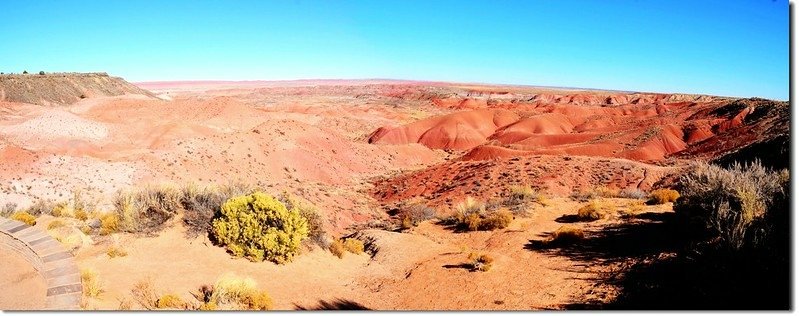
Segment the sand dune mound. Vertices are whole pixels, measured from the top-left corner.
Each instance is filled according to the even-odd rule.
[[[420,143],[430,148],[439,149],[468,149],[484,143],[497,129],[517,121],[520,117],[511,111],[499,109],[484,109],[479,110],[460,112],[418,121],[404,126],[391,128],[382,127],[374,132],[369,139],[369,143],[382,144],[397,144]]]
[[[547,113],[522,119],[501,129],[489,138],[496,139],[503,143],[513,143],[524,140],[534,135],[541,134],[567,134],[572,132],[574,128],[565,115],[557,113]]]
[[[0,101],[8,101],[52,106],[73,104],[82,99],[101,96],[116,96],[130,94],[144,95],[150,97],[155,96],[148,91],[131,84],[119,77],[112,77],[105,73],[56,73],[52,74],[0,75]]]

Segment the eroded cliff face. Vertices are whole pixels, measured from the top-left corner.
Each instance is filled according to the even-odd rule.
[[[152,93],[136,86],[118,77],[112,77],[105,73],[53,73],[51,74],[22,74],[0,75],[0,101],[5,101],[35,104],[47,106],[69,105],[85,98],[104,96],[116,96],[128,94],[136,94],[154,97]]]

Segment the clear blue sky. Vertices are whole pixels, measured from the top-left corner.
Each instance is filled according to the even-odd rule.
[[[307,0],[261,1],[154,0],[43,1],[1,0],[0,5],[0,71],[105,71],[132,81],[217,79],[228,80],[327,78],[382,78],[542,85],[643,91],[699,93],[734,96],[757,96],[787,100],[789,91],[788,2],[784,0],[687,1],[665,0],[638,1],[598,0],[445,1],[441,0],[353,1],[311,1]]]

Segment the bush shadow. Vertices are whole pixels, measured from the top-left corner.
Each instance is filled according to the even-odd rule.
[[[295,303],[295,310],[306,310],[310,311],[315,310],[372,310],[357,302],[345,299],[337,298],[329,301],[325,300],[321,300],[314,306],[302,306]]]

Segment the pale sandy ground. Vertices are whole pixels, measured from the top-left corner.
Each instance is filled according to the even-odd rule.
[[[32,310],[44,308],[44,299],[47,291],[45,282],[43,277],[35,271],[31,265],[20,255],[6,248],[0,248],[0,310]]]
[[[330,302],[341,300],[355,302],[371,309],[390,310],[465,309],[496,309],[519,310],[560,308],[571,301],[589,299],[608,300],[615,294],[614,289],[597,285],[593,279],[600,273],[613,267],[599,262],[594,266],[526,248],[531,240],[539,240],[562,225],[554,220],[566,214],[573,214],[583,204],[566,199],[552,199],[552,205],[534,207],[532,217],[515,220],[509,228],[490,232],[455,233],[437,224],[426,222],[409,232],[401,233],[376,230],[362,231],[359,236],[371,241],[378,250],[372,256],[347,254],[342,260],[320,249],[303,254],[290,263],[283,265],[232,258],[224,249],[214,246],[204,237],[187,241],[180,225],[176,225],[151,238],[123,234],[95,238],[95,244],[81,249],[76,253],[79,266],[97,270],[105,291],[99,298],[90,300],[87,309],[117,309],[121,301],[132,301],[130,291],[135,283],[150,278],[160,293],[175,293],[189,301],[194,301],[190,293],[203,284],[211,284],[223,274],[230,273],[255,279],[260,288],[267,290],[274,300],[276,309],[312,308],[323,301]],[[469,252],[485,253],[495,257],[494,268],[487,272],[471,272],[459,265],[466,263]],[[573,224],[588,230],[600,230],[606,225],[623,221],[615,216],[591,223]],[[112,245],[120,246],[128,252],[127,257],[109,258],[105,252]],[[663,212],[671,208],[667,206],[648,206],[645,212]],[[614,202],[619,210],[624,209],[629,200],[618,199]]]

